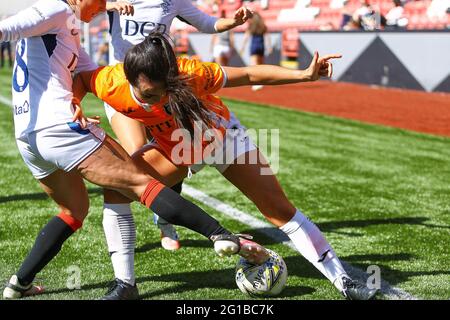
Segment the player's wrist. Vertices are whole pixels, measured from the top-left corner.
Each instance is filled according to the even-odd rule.
[[[315,81],[314,79],[314,75],[312,71],[308,69],[304,69],[306,70],[296,70],[294,71],[295,75],[295,79],[296,79],[300,82],[308,82]]]
[[[72,98],[72,104],[80,106],[81,104],[81,102],[79,98],[74,96]]]
[[[115,4],[116,3],[108,2],[106,4],[106,11],[111,11],[115,10]]]
[[[240,24],[236,24],[236,20],[232,19],[226,19],[222,18],[217,20],[214,26],[214,28],[218,33],[227,31],[232,29],[238,26]]]

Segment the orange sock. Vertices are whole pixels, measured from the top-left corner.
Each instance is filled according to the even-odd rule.
[[[84,222],[82,222],[67,214],[63,212],[61,212],[61,213],[57,215],[60,219],[64,221],[73,231],[74,232],[81,228],[83,223]]]
[[[155,179],[152,179],[148,184],[145,190],[141,196],[140,198],[140,202],[146,206],[148,208],[150,208],[154,200],[165,186],[162,183]]]

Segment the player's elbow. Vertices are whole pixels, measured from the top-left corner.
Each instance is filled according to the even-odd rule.
[[[254,67],[250,66],[251,67],[244,67],[243,73],[244,71],[244,76],[246,84],[250,85],[257,84],[258,80],[258,78],[254,72]]]

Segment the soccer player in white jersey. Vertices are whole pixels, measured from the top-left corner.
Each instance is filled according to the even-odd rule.
[[[133,45],[141,43],[151,31],[156,30],[168,36],[173,19],[178,17],[192,25],[202,32],[207,33],[223,32],[243,24],[252,16],[252,12],[246,7],[239,8],[235,13],[233,18],[219,18],[207,15],[194,6],[191,0],[130,0],[134,8],[133,16],[128,14],[132,11],[126,8],[124,15],[119,15],[119,10],[108,12],[110,22],[111,38],[111,44],[114,59],[109,64],[114,64],[118,62],[123,62],[126,53]],[[130,285],[134,285],[134,251],[129,249],[124,240],[118,243],[116,234],[121,233],[127,234],[135,228],[129,203],[122,203],[115,197],[113,192],[105,189],[104,196],[103,225],[114,270],[115,277]],[[112,128],[124,149],[131,155],[148,142],[144,126],[137,121],[117,112],[105,103],[105,109]],[[175,228],[166,221],[155,214],[154,219],[161,231],[161,246],[167,250],[177,250],[180,246]],[[114,5],[126,3],[121,1],[110,1],[107,5],[107,9],[118,9]],[[181,194],[181,182],[171,188]],[[114,288],[110,294],[114,295]]]
[[[156,30],[168,36],[173,19],[177,17],[196,27],[200,31],[206,33],[213,33],[226,31],[244,23],[252,16],[252,12],[245,7],[238,8],[233,18],[219,18],[207,15],[192,4],[192,0],[130,0],[134,8],[133,16],[121,15],[116,11],[109,12],[111,36],[111,45],[114,59],[110,63],[123,62],[126,53],[131,46],[142,42],[151,30]],[[144,125],[119,113],[105,103],[106,114],[117,137],[124,148],[131,155],[147,143],[147,137]],[[115,199],[112,192],[105,190],[104,220],[107,225],[116,224],[117,215],[131,215],[129,204],[113,204]],[[171,224],[155,215],[154,219],[161,231],[161,245],[168,250],[177,250],[180,246],[177,233]],[[114,252],[111,257],[114,265],[121,252]],[[124,2],[109,1],[107,8],[114,8],[115,4]],[[171,188],[180,193],[182,182]],[[109,230],[105,227],[105,231],[107,239]]]
[[[81,227],[89,207],[89,200],[83,178],[102,187],[117,190],[131,199],[137,200],[172,223],[182,225],[207,237],[214,242],[214,248],[219,255],[239,254],[258,262],[268,257],[267,251],[255,243],[232,234],[201,209],[184,199],[178,194],[138,168],[124,149],[101,129],[91,122],[85,128],[77,122],[72,122],[74,109],[71,72],[76,71],[88,71],[96,68],[80,45],[80,31],[78,19],[88,23],[97,13],[105,10],[106,0],[40,0],[32,6],[7,19],[0,22],[0,42],[18,40],[12,86],[14,123],[16,140],[22,158],[43,189],[58,205],[61,211],[57,216],[53,217],[39,233],[32,248],[16,274],[12,276],[3,293],[3,298],[16,298],[41,293],[43,288],[33,285],[34,278],[58,253],[66,239]],[[136,299],[138,295],[136,286],[130,286],[125,298]]]

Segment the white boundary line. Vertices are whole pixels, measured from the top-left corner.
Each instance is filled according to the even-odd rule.
[[[6,104],[7,105],[11,107],[13,106],[10,99],[7,98],[1,95],[0,96],[0,103]]]
[[[290,241],[286,241],[283,233],[272,225],[256,218],[225,203],[224,203],[217,199],[207,195],[207,194],[184,183],[183,188],[183,193],[193,198],[233,219],[254,229],[261,229],[260,232],[269,237],[283,244],[296,251],[294,244]],[[406,292],[398,288],[392,286],[387,282],[381,279],[381,292],[390,299],[397,300],[417,300],[417,298]],[[357,278],[365,283],[369,275],[364,271],[352,266],[344,261],[341,261],[345,269],[352,277]],[[11,107],[13,106],[9,99],[1,95],[0,96],[0,102]]]

